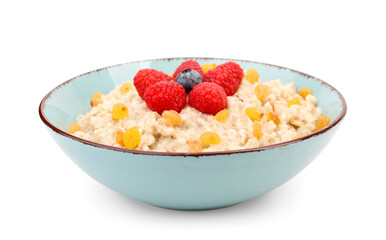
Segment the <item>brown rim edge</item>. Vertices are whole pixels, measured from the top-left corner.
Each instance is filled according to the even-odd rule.
[[[176,57],[172,58],[164,58],[134,61],[110,66],[87,72],[72,78],[64,82],[53,89],[43,98],[39,106],[39,116],[44,123],[55,132],[59,134],[84,144],[115,151],[132,153],[133,154],[169,156],[182,156],[186,157],[190,156],[195,157],[217,155],[226,155],[253,152],[257,152],[280,147],[302,141],[326,132],[339,123],[344,117],[347,111],[347,104],[343,96],[339,91],[329,84],[320,79],[305,73],[288,68],[271,64],[245,60],[221,58],[197,57]],[[255,63],[282,69],[286,69],[304,76],[315,79],[332,90],[337,93],[342,103],[342,110],[337,118],[326,127],[318,131],[300,138],[261,147],[241,149],[237,150],[217,151],[211,152],[191,153],[185,152],[165,152],[153,151],[135,150],[110,146],[94,142],[79,138],[61,130],[50,123],[46,118],[43,112],[46,100],[48,99],[53,92],[77,78],[91,73],[107,69],[108,68],[120,66],[126,64],[147,61],[165,61],[173,59],[188,59],[205,60],[214,59],[228,61],[237,61]]]

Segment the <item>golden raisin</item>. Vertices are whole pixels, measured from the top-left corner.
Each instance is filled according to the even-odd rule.
[[[248,69],[246,73],[246,80],[250,82],[250,83],[254,83],[258,81],[259,79],[259,74],[256,69],[252,68],[250,69]]]
[[[289,124],[296,129],[298,129],[302,124],[303,123],[299,120],[293,119],[289,121]]]
[[[162,116],[163,118],[173,125],[177,125],[182,122],[182,119],[180,115],[176,111],[172,110],[165,110],[164,112],[163,110]]]
[[[267,122],[272,121],[277,125],[281,124],[280,123],[280,120],[278,115],[276,113],[270,112],[269,112],[266,117],[266,120]]]
[[[306,135],[303,133],[298,133],[295,137],[295,139],[298,138],[304,137]]]
[[[306,99],[307,95],[311,94],[312,96],[312,92],[308,87],[304,87],[300,89],[299,88],[298,94],[304,99]]]
[[[221,140],[220,136],[216,133],[208,132],[203,132],[205,133],[201,134],[200,139],[201,142],[206,145],[217,144],[219,144]]]
[[[120,129],[118,128],[116,131],[116,143],[120,144],[122,146],[124,145],[123,140],[123,136],[124,132]]]
[[[215,118],[217,121],[224,122],[228,119],[230,114],[228,109],[224,109],[220,111],[215,115]]]
[[[294,98],[290,100],[287,102],[287,106],[290,107],[293,105],[300,105],[300,100],[296,97],[294,97]]]
[[[78,131],[81,131],[82,129],[80,125],[78,123],[74,122],[68,127],[68,133],[73,134]]]
[[[187,143],[191,149],[195,152],[202,152],[203,148],[202,143],[200,141],[196,140],[187,140]]]
[[[318,118],[315,129],[312,131],[315,132],[329,125],[330,123],[330,118],[327,116],[322,116]]]
[[[127,83],[122,84],[120,88],[121,95],[122,94],[126,93],[133,89],[133,87],[131,83],[129,82],[125,82]]]
[[[259,121],[261,120],[262,112],[261,110],[256,107],[249,107],[245,109],[245,114],[249,116],[249,118],[253,121]]]
[[[256,86],[255,90],[255,94],[260,101],[262,101],[268,97],[268,96],[271,92],[268,86],[267,86],[263,84],[260,84]]]
[[[215,68],[216,66],[216,64],[212,63],[208,63],[201,65],[201,67],[204,73],[205,73],[210,70]]]
[[[129,129],[123,134],[122,140],[123,138],[123,145],[127,148],[133,149],[138,146],[141,140],[141,136],[137,127],[133,127]]]
[[[272,98],[268,99],[268,100],[273,110],[275,110],[275,100]]]
[[[102,99],[101,99],[103,94],[101,92],[97,92],[94,94],[93,95],[91,99],[91,103],[90,101],[91,106],[95,107],[99,104],[103,103]]]
[[[95,100],[91,100],[91,106],[95,107],[102,103],[103,103],[102,99],[93,99]]]
[[[128,110],[127,106],[122,103],[118,103],[113,105],[112,114],[112,118],[118,120],[123,118],[128,115]]]
[[[260,122],[254,122],[253,125],[253,135],[258,139],[259,139],[263,136],[262,129],[262,123]]]

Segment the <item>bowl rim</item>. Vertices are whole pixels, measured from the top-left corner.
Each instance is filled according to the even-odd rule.
[[[172,58],[162,58],[142,60],[134,61],[123,63],[101,68],[78,75],[60,84],[46,94],[40,103],[39,108],[39,115],[41,119],[50,129],[59,134],[81,143],[95,147],[116,151],[135,154],[165,156],[175,156],[194,157],[216,155],[227,155],[254,152],[258,152],[281,147],[300,142],[324,133],[328,131],[338,124],[345,116],[347,112],[347,104],[342,94],[334,87],[322,80],[311,75],[292,69],[272,64],[265,63],[247,60],[243,60],[226,58],[196,57],[174,57]],[[153,151],[139,150],[117,147],[107,145],[83,139],[70,134],[56,127],[50,123],[44,114],[45,103],[52,93],[76,79],[83,76],[110,68],[133,63],[157,61],[165,61],[178,60],[176,59],[187,60],[191,59],[196,60],[214,60],[235,61],[255,63],[278,68],[281,69],[286,69],[304,76],[308,78],[312,78],[331,90],[337,93],[342,104],[342,109],[337,118],[326,127],[303,137],[287,141],[260,147],[221,151],[201,152],[169,152]]]

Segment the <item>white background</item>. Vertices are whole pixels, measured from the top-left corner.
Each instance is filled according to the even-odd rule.
[[[386,239],[386,212],[385,113],[386,61],[385,10],[380,1],[267,1],[263,3],[242,0],[217,2],[201,1],[43,1],[2,1],[0,5],[1,114],[0,187],[0,239],[253,239]],[[157,58],[190,56],[230,58],[252,60],[280,65],[301,71],[323,79],[341,91],[348,103],[348,113],[341,127],[327,148],[304,171],[284,185],[261,197],[232,207],[212,211],[190,212],[168,210],[151,206],[129,199],[99,184],[84,173],[55,145],[38,116],[38,104],[45,94],[59,84],[75,76],[98,68],[131,61]]]

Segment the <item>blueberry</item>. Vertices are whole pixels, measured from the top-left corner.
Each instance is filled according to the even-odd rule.
[[[178,74],[178,75],[176,78],[176,83],[177,83],[183,86],[187,94],[192,90],[194,86],[198,84],[203,82],[203,79],[200,73],[192,69],[187,69]]]

